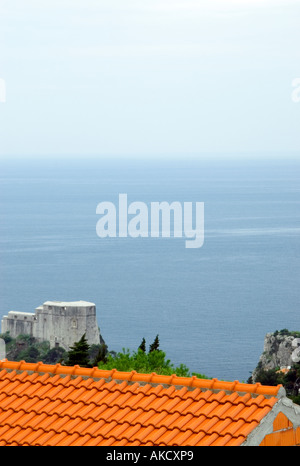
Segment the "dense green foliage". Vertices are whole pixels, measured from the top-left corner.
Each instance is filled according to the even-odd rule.
[[[256,376],[256,382],[259,382],[263,385],[267,385],[274,386],[282,384],[286,391],[287,396],[292,399],[294,403],[300,404],[300,363],[295,363],[288,372],[284,373],[277,368],[270,370],[264,370],[259,364]],[[248,381],[252,382],[251,379]]]
[[[150,373],[155,372],[158,374],[170,375],[175,373],[180,376],[189,376],[189,371],[186,366],[182,365],[176,368],[171,364],[169,360],[166,360],[164,352],[159,350],[153,350],[148,354],[140,349],[131,353],[129,349],[122,351],[113,356],[114,355],[109,354],[106,363],[101,362],[97,365],[101,369],[116,369],[119,371],[124,371],[128,372],[134,370],[141,373]]]
[[[137,351],[133,351],[127,350],[123,348],[123,351],[113,354],[108,353],[106,361],[101,361],[97,364],[99,368],[109,370],[114,369],[127,372],[134,371],[141,373],[150,373],[154,372],[161,375],[170,375],[175,374],[179,376],[189,377],[194,375],[200,378],[209,378],[204,375],[196,373],[191,373],[187,367],[183,363],[176,367],[166,358],[166,353],[159,349],[159,340],[157,335],[153,343],[150,345],[148,354],[146,351],[146,343],[144,337]]]
[[[276,337],[277,335],[286,336],[292,336],[296,338],[300,338],[300,332],[298,331],[290,331],[287,329],[283,329],[279,331],[277,330],[272,334]]]
[[[0,336],[5,342],[6,346],[6,355],[7,359],[16,361],[37,362],[42,361],[48,364],[54,364],[62,360],[66,356],[66,351],[60,347],[50,349],[50,342],[39,342],[34,338],[28,335],[21,335],[16,338],[12,338],[8,333],[2,334]]]
[[[61,347],[57,347],[50,349],[50,342],[39,342],[33,337],[26,335],[21,335],[16,338],[12,338],[8,333],[0,334],[0,338],[4,339],[6,346],[6,357],[8,360],[19,361],[23,360],[27,362],[37,362],[41,361],[47,364],[65,363],[70,358],[67,351]],[[103,360],[107,351],[107,347],[104,345],[92,345],[88,347],[88,363],[89,367],[96,366],[99,360]],[[76,364],[81,365],[83,359],[78,359]]]
[[[22,335],[14,339],[7,333],[0,335],[6,344],[7,359],[18,361],[23,360],[27,362],[37,362],[41,361],[45,363],[52,364],[60,363],[64,365],[78,365],[82,367],[97,367],[108,370],[115,369],[122,371],[130,371],[135,370],[136,372],[147,373],[157,372],[157,374],[170,375],[175,374],[179,376],[190,376],[195,375],[201,378],[208,378],[202,374],[191,373],[187,367],[183,364],[176,367],[166,358],[166,354],[159,349],[159,341],[158,334],[149,348],[148,354],[146,351],[146,342],[144,337],[137,351],[132,352],[128,349],[118,353],[110,352],[105,344],[95,345],[88,346],[85,335],[71,347],[69,353],[60,347],[50,349],[50,345],[48,342],[38,343],[33,337]]]

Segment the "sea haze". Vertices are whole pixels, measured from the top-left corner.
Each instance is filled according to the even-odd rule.
[[[30,312],[47,300],[85,300],[95,302],[101,332],[110,350],[120,351],[124,348],[136,350],[144,336],[148,347],[158,333],[161,347],[174,365],[185,364],[190,370],[221,379],[246,381],[262,353],[265,333],[281,329],[300,330],[299,308],[300,248],[300,162],[295,157],[256,157],[251,158],[157,159],[59,159],[35,160],[9,159],[0,161],[0,311],[1,317],[11,310]],[[185,238],[99,238],[96,233],[96,206],[103,201],[112,201],[117,207],[119,193],[127,193],[129,202],[140,201],[150,205],[151,201],[205,202],[205,244],[199,249],[185,249]]]

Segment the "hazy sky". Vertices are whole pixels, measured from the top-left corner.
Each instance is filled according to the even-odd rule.
[[[292,100],[293,80],[300,77],[300,0],[26,0],[0,0],[0,86],[6,85],[6,102],[0,102],[0,155],[114,154],[118,155],[171,154],[196,154],[204,152],[277,151],[281,152],[300,151],[300,103]]]

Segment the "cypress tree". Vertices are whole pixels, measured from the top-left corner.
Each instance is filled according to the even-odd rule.
[[[151,344],[149,349],[149,353],[151,353],[151,352],[159,349],[159,340],[158,335],[157,335],[153,343]]]
[[[79,341],[74,343],[74,346],[70,347],[70,351],[68,353],[67,360],[65,363],[66,365],[71,366],[78,365],[82,367],[90,367],[89,358],[89,346],[86,339],[85,334],[84,334]]]
[[[146,350],[146,343],[145,338],[143,338],[141,343],[139,347],[139,349],[143,351],[145,354]]]

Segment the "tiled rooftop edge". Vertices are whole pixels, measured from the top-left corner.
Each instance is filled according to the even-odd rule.
[[[231,382],[219,380],[215,378],[211,379],[200,379],[195,376],[189,377],[181,377],[174,375],[169,376],[159,375],[155,373],[147,374],[135,372],[137,371],[125,372],[117,371],[116,369],[108,370],[101,370],[96,367],[92,368],[85,368],[78,366],[64,366],[60,364],[52,365],[41,362],[35,363],[27,363],[24,361],[12,361],[2,360],[0,363],[0,369],[32,372],[45,373],[56,375],[65,376],[69,375],[75,377],[80,376],[84,378],[103,379],[119,381],[126,381],[130,383],[138,382],[142,384],[148,383],[172,386],[180,388],[184,386],[190,389],[198,388],[204,390],[232,392],[249,393],[253,396],[264,395],[265,397],[274,396],[280,398],[285,395],[285,391],[282,385],[272,386],[264,386],[259,383],[253,384],[247,384],[236,381]]]

